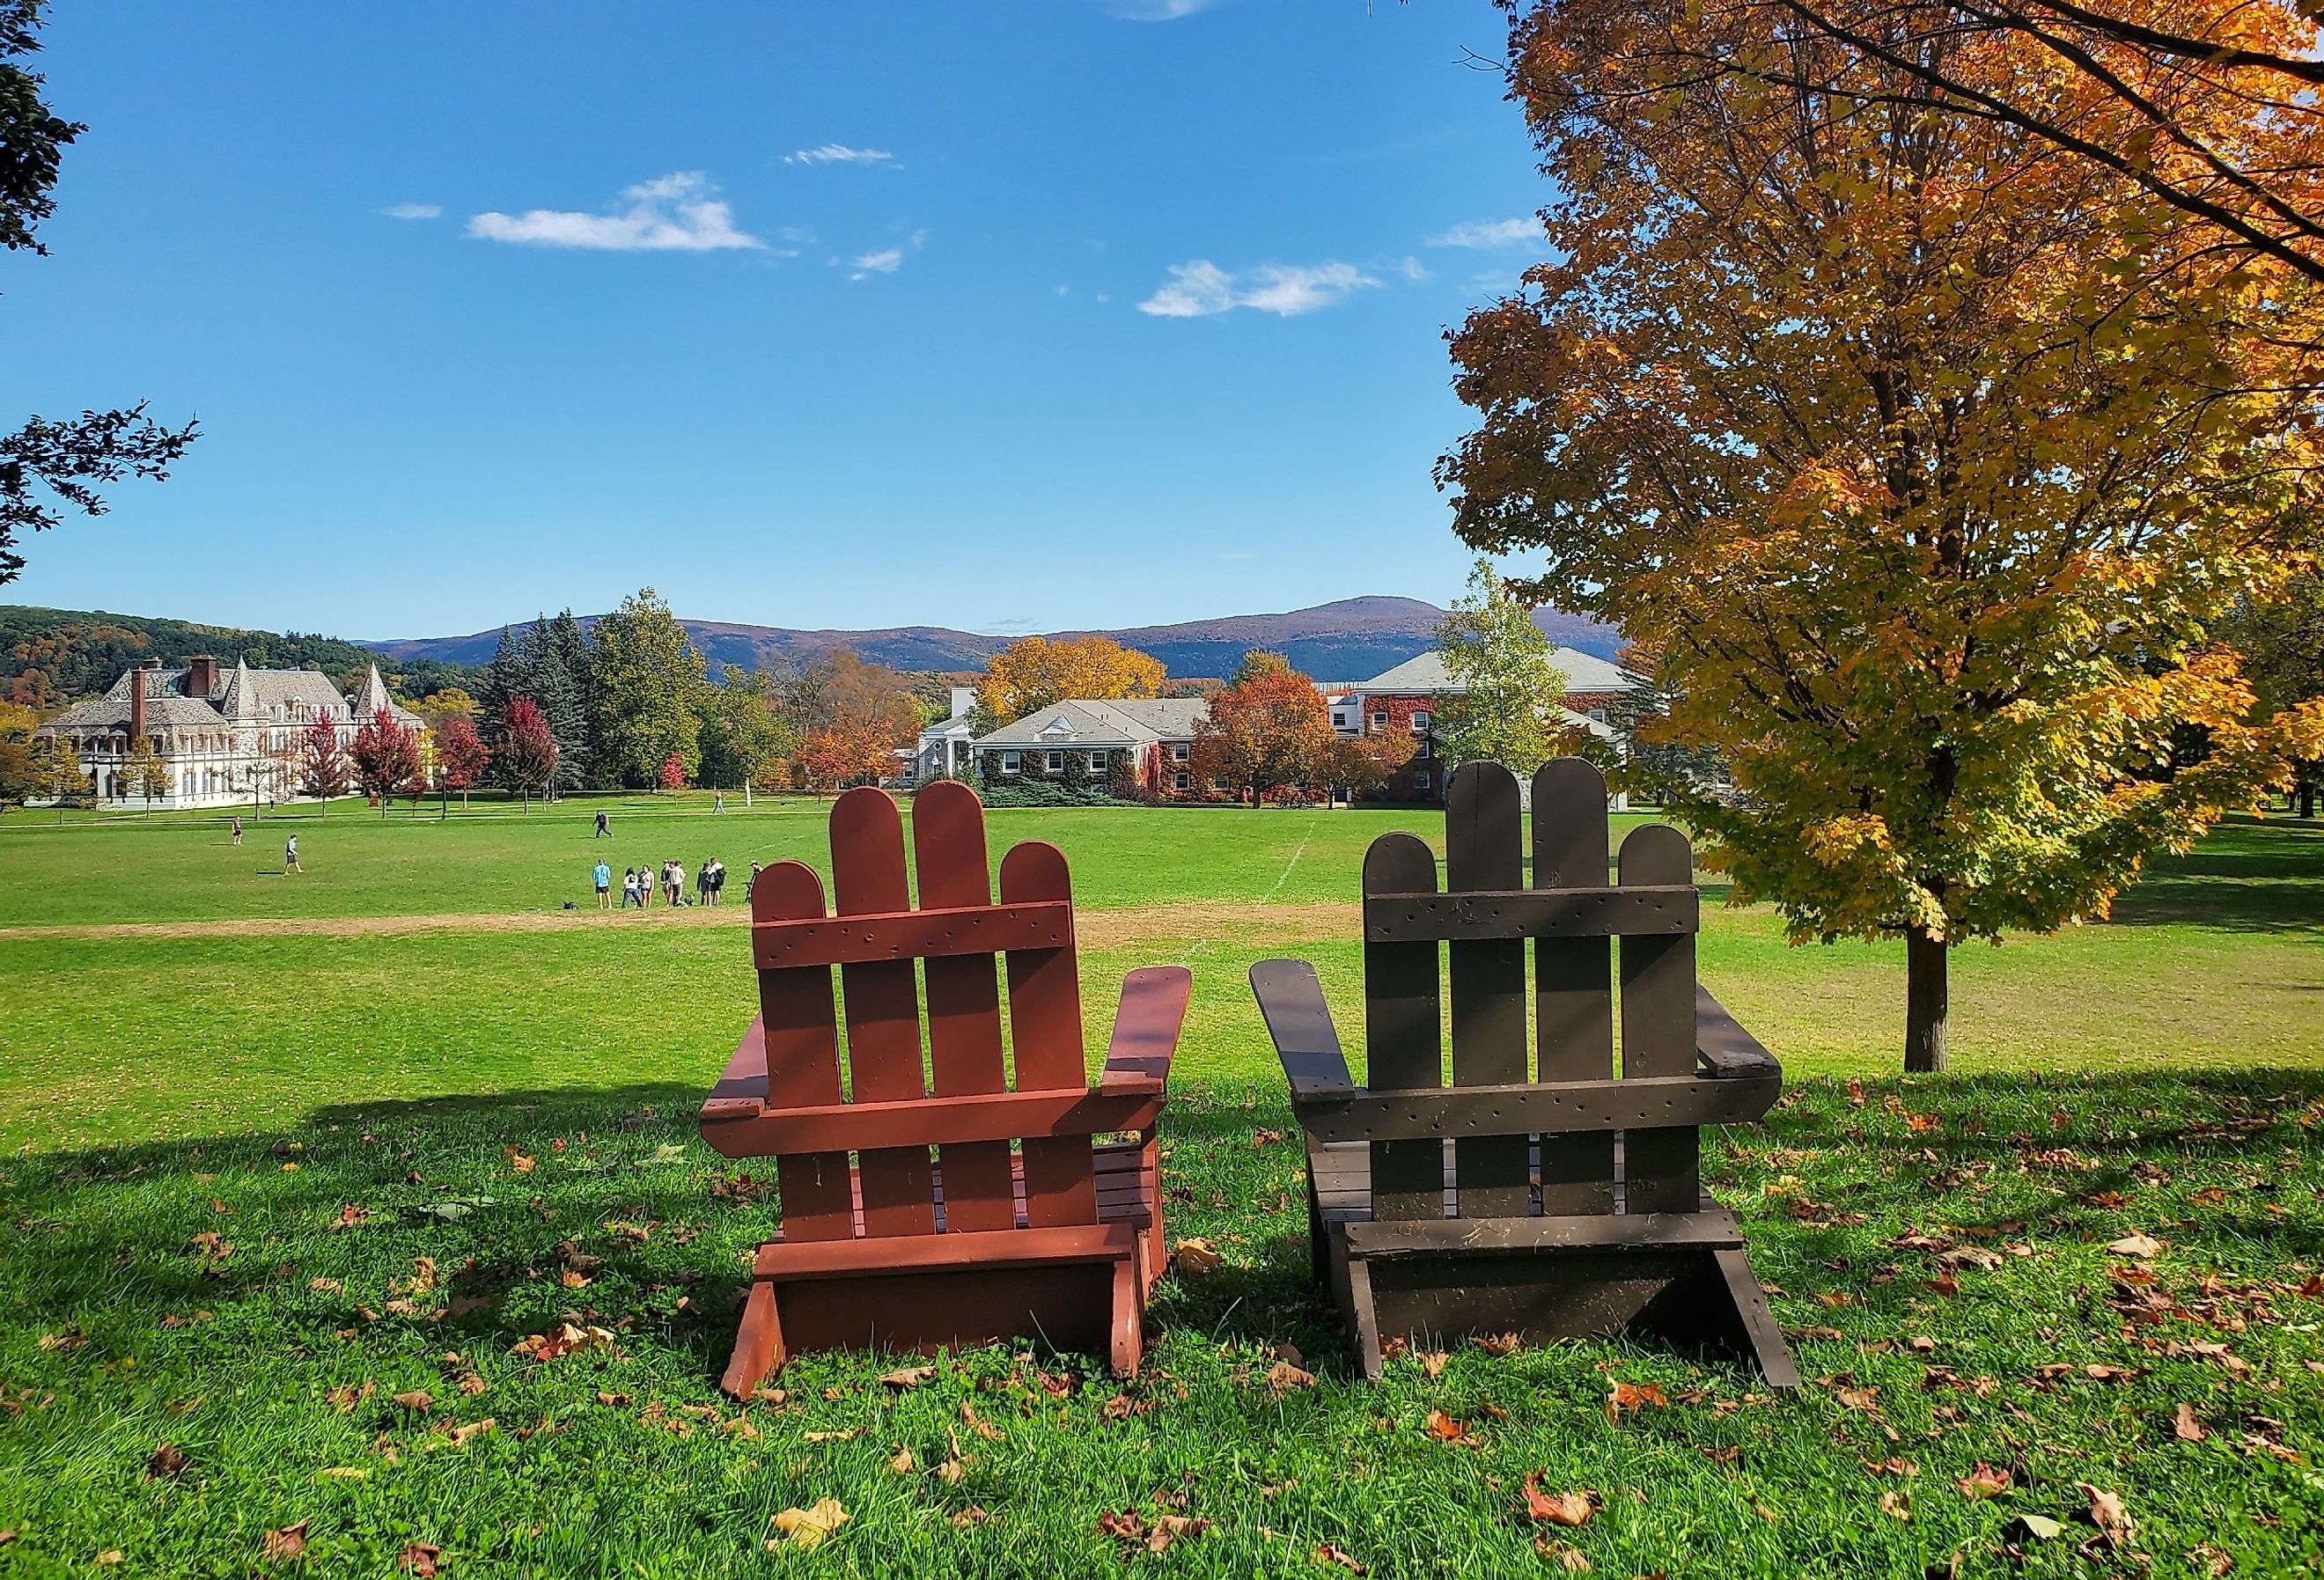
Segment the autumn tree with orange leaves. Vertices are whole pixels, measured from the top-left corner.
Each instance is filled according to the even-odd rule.
[[[1617,622],[1673,703],[1661,739],[1720,753],[1732,784],[1655,784],[1744,900],[1775,901],[1794,941],[1903,935],[1908,956],[1905,1068],[1945,1067],[1949,946],[2099,915],[2156,849],[2184,849],[2222,812],[2286,780],[2290,754],[2324,749],[2324,707],[2258,717],[2236,658],[2211,633],[2238,595],[2264,596],[2311,556],[2317,539],[2315,288],[2296,270],[2234,248],[2137,180],[2006,119],[1938,113],[1929,86],[1768,6],[1659,0],[1546,0],[1513,16],[1511,79],[1555,187],[1538,265],[1517,293],[1474,313],[1452,339],[1459,393],[1480,425],[1439,468],[1470,545],[1546,562],[1530,594]],[[2061,80],[2054,56],[2006,29],[1951,42],[1946,69],[1998,97],[2037,97]],[[2174,110],[2200,137],[2261,148],[2275,132],[2247,101],[2192,81]],[[2194,762],[2172,756],[2174,733],[2206,741]]]
[[[1309,678],[1295,670],[1283,655],[1256,651],[1246,654],[1232,683],[1210,697],[1208,716],[1197,724],[1190,754],[1193,772],[1202,780],[1223,779],[1258,804],[1268,791],[1282,788],[1304,789],[1321,784],[1332,770],[1335,737],[1326,703]]]
[[[1165,676],[1165,666],[1151,656],[1102,636],[1061,641],[1035,636],[1019,640],[993,656],[976,687],[979,734],[1001,726],[1062,699],[1107,700],[1158,696]]]

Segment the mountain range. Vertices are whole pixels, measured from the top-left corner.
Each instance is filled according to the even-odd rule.
[[[1431,647],[1446,611],[1423,600],[1373,595],[1301,609],[1116,630],[1044,633],[1052,639],[1101,635],[1151,654],[1176,678],[1222,677],[1231,672],[1244,652],[1255,647],[1285,653],[1296,667],[1323,681],[1364,679]],[[681,618],[680,622],[707,660],[750,669],[804,661],[833,649],[851,649],[865,661],[908,671],[974,671],[1017,637],[975,633],[938,626],[907,626],[872,630],[809,630]],[[495,629],[462,636],[374,641],[363,644],[393,659],[478,665],[490,661],[501,633]],[[1554,643],[1612,659],[1621,644],[1616,630],[1582,616],[1542,609],[1535,620]]]

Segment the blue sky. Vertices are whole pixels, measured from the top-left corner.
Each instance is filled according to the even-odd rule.
[[[59,6],[42,60],[55,106],[92,128],[67,157],[47,259],[0,256],[0,416],[149,398],[162,417],[198,414],[207,434],[167,485],[123,485],[108,517],[42,535],[6,599],[374,638],[462,633],[565,605],[590,613],[650,582],[687,615],[794,626],[949,624],[987,633],[1163,622],[1388,592],[1447,601],[1466,571],[1430,466],[1464,430],[1441,335],[1539,254],[1530,215],[1545,199],[1518,114],[1464,51],[1499,58],[1501,23],[1485,0],[1027,0],[982,5],[165,5],[120,2]]]

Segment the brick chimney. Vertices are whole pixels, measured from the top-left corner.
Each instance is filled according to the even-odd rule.
[[[217,688],[218,680],[218,666],[215,657],[208,654],[196,654],[189,659],[187,694],[196,699],[207,699]]]
[[[149,659],[137,670],[132,672],[130,735],[132,748],[146,735],[146,698],[147,671],[160,670],[160,659]]]

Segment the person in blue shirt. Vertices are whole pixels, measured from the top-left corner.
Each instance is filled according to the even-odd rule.
[[[597,904],[599,909],[609,909],[611,875],[609,864],[601,860],[594,866],[593,873]]]

